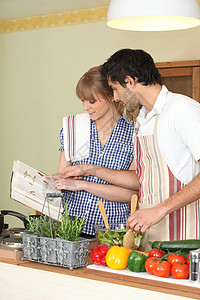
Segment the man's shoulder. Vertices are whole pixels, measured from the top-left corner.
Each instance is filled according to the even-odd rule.
[[[123,125],[131,128],[134,128],[134,121],[129,118],[128,119],[128,115],[127,117],[124,113],[121,118],[122,122]]]
[[[166,109],[167,107],[168,111],[172,111],[175,113],[183,113],[185,112],[188,116],[188,113],[195,113],[199,114],[200,112],[200,103],[193,99],[185,95],[169,92],[168,98],[166,104]]]
[[[168,99],[167,103],[171,101],[171,104],[176,105],[182,104],[186,105],[190,105],[193,104],[198,106],[200,105],[199,102],[198,102],[190,97],[186,95],[181,94],[172,92],[169,92],[167,98]]]

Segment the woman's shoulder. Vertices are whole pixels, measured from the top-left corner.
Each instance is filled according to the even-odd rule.
[[[128,118],[127,116],[123,115],[122,115],[118,122],[118,125],[115,132],[115,142],[126,144],[132,144],[133,142],[134,124],[134,122],[129,119]]]

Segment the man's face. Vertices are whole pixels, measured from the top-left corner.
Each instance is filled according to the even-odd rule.
[[[136,110],[139,106],[140,105],[139,98],[135,92],[133,90],[133,85],[132,85],[129,83],[126,84],[126,87],[124,87],[118,82],[113,82],[109,79],[108,78],[108,83],[111,88],[113,89],[113,93],[114,101],[119,102],[120,102],[126,107],[127,111],[131,113],[132,112]]]

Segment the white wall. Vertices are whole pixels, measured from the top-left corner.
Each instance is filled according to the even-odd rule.
[[[0,153],[0,164],[1,168],[0,177],[0,209],[12,209],[26,214],[30,209],[9,198],[9,184],[13,160],[18,159],[47,173],[56,173],[59,155],[58,151],[59,145],[59,132],[61,128],[63,116],[82,112],[81,103],[75,96],[75,87],[78,80],[90,67],[101,64],[113,53],[121,48],[138,48],[143,49],[151,54],[156,62],[163,61],[189,60],[200,59],[200,27],[183,31],[165,32],[133,32],[117,30],[109,28],[103,23],[89,23],[85,24],[5,34],[0,35],[0,99],[1,103],[0,116],[0,138],[1,142]],[[12,217],[7,219],[12,224],[19,226],[21,222],[15,222]]]

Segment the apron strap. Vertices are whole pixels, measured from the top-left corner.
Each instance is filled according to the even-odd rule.
[[[153,133],[154,137],[157,137],[157,127],[159,115],[157,115],[156,118],[155,122],[154,129]]]

